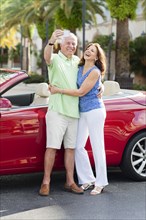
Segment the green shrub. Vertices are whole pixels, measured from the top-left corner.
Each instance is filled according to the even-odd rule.
[[[45,78],[43,76],[36,73],[30,73],[29,76],[29,78],[24,81],[26,84],[34,83],[38,83],[45,82]]]
[[[130,58],[130,66],[131,72],[134,72],[136,74],[140,74],[145,77],[146,77],[146,36],[142,36],[135,38],[135,40],[130,42],[129,46]]]
[[[114,43],[113,38],[114,34],[113,33],[110,35],[96,35],[93,40],[93,42],[98,43],[99,43],[101,47],[102,47],[105,52],[109,51],[109,49],[114,50],[115,48],[115,41]]]
[[[139,90],[146,91],[146,85],[144,85],[134,84],[133,87],[134,90]]]

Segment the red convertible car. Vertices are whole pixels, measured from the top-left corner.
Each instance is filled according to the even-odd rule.
[[[47,110],[49,95],[47,84],[43,83],[38,84],[35,93],[26,91],[25,94],[11,94],[11,88],[24,81],[28,76],[25,71],[11,70],[0,69],[0,174],[2,175],[26,173],[43,171],[43,164],[46,138],[45,125],[45,115]],[[113,81],[105,81],[104,101],[107,112],[107,116],[105,126],[105,144],[107,163],[108,166],[116,166],[121,167],[122,170],[126,175],[134,180],[141,181],[146,181],[146,92],[120,89],[119,84]],[[62,149],[57,152],[55,163],[54,170],[60,170],[64,169],[63,154],[63,146]],[[93,167],[94,169],[94,163],[89,138],[86,145],[86,147]],[[8,91],[10,91],[8,96]]]

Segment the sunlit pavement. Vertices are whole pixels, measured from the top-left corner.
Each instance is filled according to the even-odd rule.
[[[0,218],[2,220],[26,220],[28,219],[33,220],[33,219],[37,220],[44,219],[42,220],[49,219],[53,219],[51,220],[58,219],[66,219],[67,217],[65,211],[65,210],[58,206],[47,206],[49,207],[45,207],[36,209],[23,212],[21,212],[19,213],[6,216]]]

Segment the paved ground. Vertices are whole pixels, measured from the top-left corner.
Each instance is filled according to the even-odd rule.
[[[0,202],[0,220],[40,220],[48,220],[146,220],[146,182],[138,182],[132,181],[128,179],[122,174],[120,170],[116,169],[108,170],[108,175],[109,185],[105,189],[101,195],[94,196],[90,196],[90,190],[88,190],[82,195],[78,195],[64,191],[63,187],[65,180],[65,172],[56,172],[52,174],[50,195],[46,197],[39,196],[38,193],[41,182],[42,181],[43,173],[34,174],[16,175],[6,176],[0,177],[1,188],[0,189],[1,193]]]

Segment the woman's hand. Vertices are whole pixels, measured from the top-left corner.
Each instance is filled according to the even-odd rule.
[[[101,83],[100,87],[96,88],[98,89],[98,93],[97,96],[98,98],[102,98],[102,97],[104,90],[104,85],[102,84]]]

